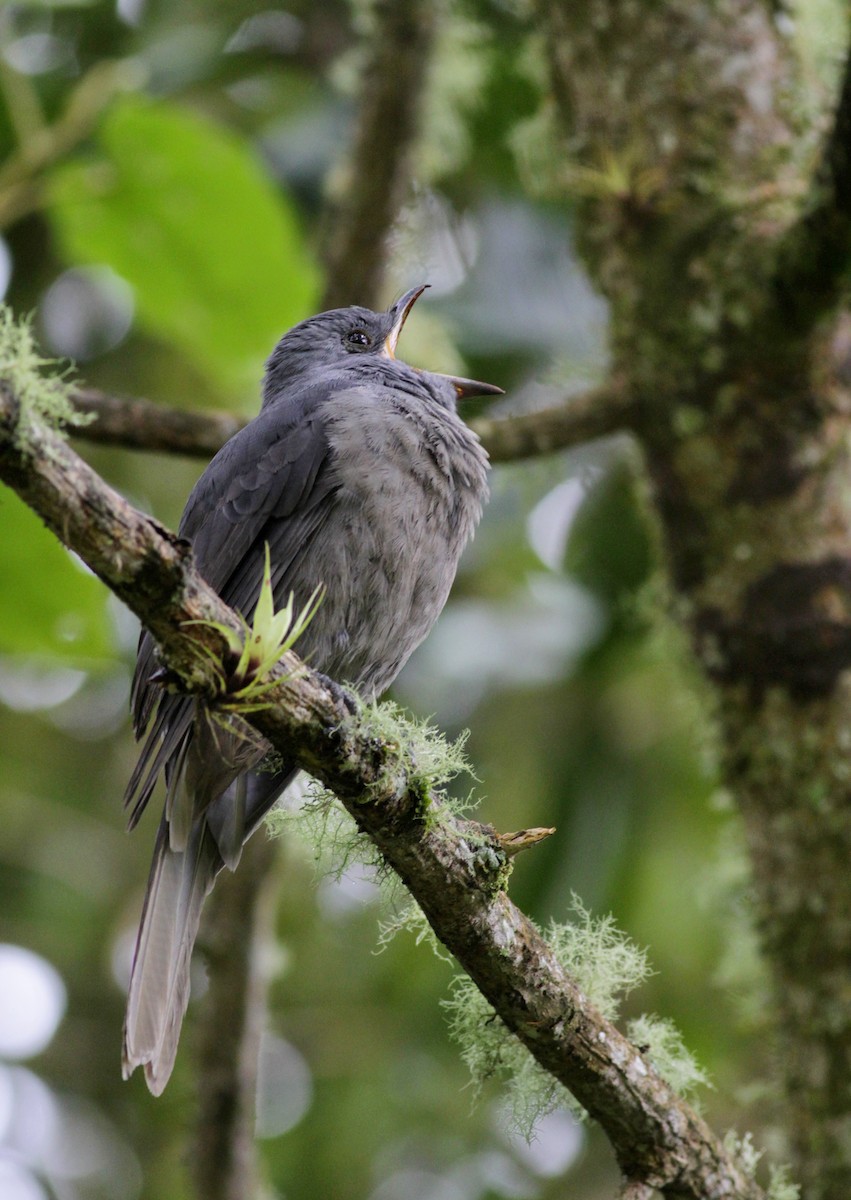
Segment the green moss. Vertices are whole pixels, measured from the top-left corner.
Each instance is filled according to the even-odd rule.
[[[799,1200],[801,1187],[790,1180],[791,1169],[786,1164],[778,1165],[772,1164],[769,1169],[769,1184],[767,1190],[767,1200]]]
[[[758,720],[754,720],[749,696],[728,693],[724,722],[734,731],[739,767],[739,781],[744,786],[780,796],[806,797],[811,808],[822,814],[844,806],[848,774],[848,750],[851,743],[851,681],[843,678],[837,687],[847,695],[802,707],[781,688],[770,689],[764,696]]]
[[[374,866],[380,866],[380,857],[371,840],[359,830],[347,811],[333,794],[314,781],[306,779],[300,788],[289,790],[284,803],[273,808],[266,818],[266,825],[271,837],[276,837],[286,833],[294,835],[312,857],[319,875],[340,879],[353,862]]]
[[[448,798],[442,791],[443,786],[461,773],[472,773],[464,749],[468,735],[465,731],[454,743],[428,722],[413,718],[392,702],[367,702],[357,698],[357,710],[351,721],[362,737],[384,748],[393,748],[399,753],[408,788],[416,797],[425,823],[436,823],[446,814],[458,816],[468,813],[476,803],[471,793],[462,799]],[[354,821],[334,794],[311,780],[304,787],[301,794],[285,807],[275,807],[266,819],[272,837],[292,831],[310,851],[321,873],[339,878],[352,862],[359,862],[383,871],[382,858],[370,839],[359,831]],[[493,854],[492,840],[482,832],[481,847]],[[475,846],[475,828],[465,828],[465,841]],[[487,867],[491,875],[502,866],[501,860]]]
[[[425,942],[436,956],[446,963],[454,963],[454,959],[438,940],[419,904],[405,890],[397,877],[388,875],[381,878],[382,901],[391,915],[379,922],[379,952],[382,952],[399,933],[407,933],[413,935],[417,945]]]
[[[652,973],[645,954],[618,928],[612,916],[596,918],[586,909],[575,893],[572,897],[572,920],[562,923],[551,921],[545,933],[560,963],[606,1019],[615,1020],[624,996],[646,980]]]
[[[760,1160],[764,1152],[756,1148],[753,1143],[753,1135],[748,1131],[742,1137],[733,1130],[729,1130],[723,1139],[725,1149],[730,1156],[737,1159],[741,1168],[749,1178],[754,1178]]]

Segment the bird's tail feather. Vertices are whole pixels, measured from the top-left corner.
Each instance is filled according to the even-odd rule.
[[[185,840],[175,850],[166,815],[159,827],[134,956],[124,1028],[123,1073],[126,1079],[137,1066],[143,1066],[150,1092],[158,1096],[166,1086],[174,1064],[180,1031],[189,998],[190,963],[204,901],[224,865],[235,868],[243,843],[253,833],[278,796],[297,774],[297,769],[285,769],[277,773],[250,773],[234,781],[188,828]]]
[[[167,823],[163,820],[159,830],[134,957],[124,1029],[123,1074],[126,1079],[138,1065],[143,1065],[149,1089],[157,1096],[163,1091],[173,1068],[181,1026],[188,1002],[190,959],[199,924],[202,905],[223,863],[205,821],[197,822],[184,849],[176,852],[170,849]]]

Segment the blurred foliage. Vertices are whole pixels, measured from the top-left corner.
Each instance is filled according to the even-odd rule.
[[[23,208],[2,229],[12,269],[6,298],[19,313],[33,310],[45,351],[80,356],[88,384],[176,405],[255,407],[263,358],[281,332],[315,305],[323,239],[322,205],[352,133],[352,54],[362,26],[342,0],[265,9],[249,0],[48,0],[0,6],[0,163],[36,143],[51,148]],[[457,736],[466,725],[483,817],[502,830],[555,824],[557,836],[518,859],[510,891],[543,927],[568,915],[573,891],[596,916],[611,911],[658,972],[624,1005],[626,1018],[651,1009],[674,1021],[717,1085],[705,1102],[716,1125],[732,1123],[738,1086],[759,1076],[761,1050],[736,1032],[740,1000],[709,983],[732,927],[710,879],[722,829],[735,859],[735,836],[714,797],[706,716],[675,635],[652,618],[656,552],[628,456],[617,442],[495,471],[492,501],[442,621],[397,684],[397,698]],[[193,1108],[191,1015],[173,1082],[159,1102],[118,1072],[123,988],[153,836],[153,817],[128,840],[118,802],[135,754],[125,712],[137,629],[8,492],[0,498],[0,907],[3,939],[33,949],[60,972],[69,995],[63,1021],[38,1056],[0,1049],[0,1192],[99,1200],[184,1197],[183,1142]],[[556,1112],[530,1145],[507,1132],[499,1083],[486,1083],[476,1106],[441,1006],[454,970],[405,935],[376,955],[380,909],[369,875],[319,879],[297,839],[285,839],[272,1034],[265,1069],[264,1095],[301,1097],[289,1115],[267,1102],[263,1159],[271,1195],[342,1200],[405,1198],[610,1197],[617,1176],[603,1139]],[[521,0],[470,0],[447,5],[414,188],[393,246],[389,291],[429,278],[435,284],[404,337],[415,361],[445,370],[465,351],[470,374],[500,382],[516,409],[548,402],[605,371],[604,311],[572,254],[570,204],[529,199],[523,128],[544,106],[540,45],[529,37]],[[199,469],[196,463],[81,446],[91,463],[127,495],[173,526]],[[60,143],[51,133],[87,84],[86,118]],[[104,63],[119,63],[120,95],[91,96]],[[46,303],[59,282],[74,284],[73,302]],[[113,322],[119,279],[127,315]]]
[[[274,187],[245,141],[166,102],[153,103],[132,96],[115,103],[98,131],[98,157],[64,164],[52,174],[48,212],[64,256],[73,264],[106,263],[133,287],[140,325],[184,351],[227,396],[257,378],[268,350],[285,328],[311,314],[317,294],[317,273],[307,253],[295,213],[280,187]]]
[[[15,582],[0,589],[0,653],[36,657],[43,663],[52,659],[70,660],[76,664],[92,665],[92,660],[103,659],[113,653],[104,589],[84,565],[70,555],[14,493],[4,489],[0,495],[0,523],[3,551],[3,579]]]

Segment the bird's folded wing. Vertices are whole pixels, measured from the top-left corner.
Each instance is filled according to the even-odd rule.
[[[273,403],[225,445],[199,480],[189,499],[179,533],[192,541],[199,571],[228,603],[250,618],[260,590],[266,541],[272,542],[273,578],[278,604],[283,602],[327,510],[327,500],[338,485],[331,464],[329,449],[317,404],[327,398],[328,387],[307,388],[292,398]],[[134,804],[132,823],[139,819],[162,769],[173,777],[192,727],[194,705],[184,697],[167,695],[150,679],[156,667],[155,643],[148,632],[142,632],[131,697],[135,732],[140,738],[154,717],[143,750],[126,792],[125,803]],[[298,595],[302,604],[309,597]]]

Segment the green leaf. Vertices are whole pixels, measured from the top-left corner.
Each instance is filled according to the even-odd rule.
[[[74,264],[106,263],[135,287],[138,321],[152,333],[175,344],[226,393],[255,385],[267,355],[283,331],[312,312],[318,292],[318,272],[308,253],[292,203],[270,179],[248,143],[230,131],[177,106],[136,97],[123,97],[108,113],[99,132],[96,157],[69,163],[55,170],[49,186],[49,213],[65,257]]]
[[[110,658],[112,654],[110,624],[106,607],[107,593],[103,585],[69,554],[31,511],[8,489],[0,490],[0,577],[5,582],[0,591],[0,653],[41,656],[90,666],[93,660]]]

